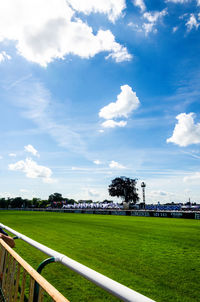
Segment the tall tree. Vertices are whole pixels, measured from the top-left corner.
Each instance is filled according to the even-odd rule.
[[[50,195],[48,199],[49,202],[62,202],[64,198],[63,199],[62,194],[58,193],[54,193]]]
[[[115,196],[120,197],[124,200],[122,201],[136,203],[139,201],[139,197],[137,192],[136,183],[137,185],[137,181],[136,179],[132,179],[122,176],[123,177],[118,177],[112,180],[112,182],[109,186],[108,189],[110,196]]]
[[[11,199],[10,200],[10,204],[11,208],[21,208],[23,204],[24,201],[23,200],[21,197],[16,197]]]

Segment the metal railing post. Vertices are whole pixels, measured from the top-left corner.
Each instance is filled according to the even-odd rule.
[[[53,257],[49,257],[51,258],[46,259],[40,263],[37,269],[37,271],[40,275],[43,269],[47,264],[55,262],[55,258]],[[36,281],[34,287],[34,295],[33,302],[37,302],[38,301],[39,291],[39,285]]]

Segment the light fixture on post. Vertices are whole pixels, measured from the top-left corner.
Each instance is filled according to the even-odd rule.
[[[146,185],[143,181],[141,184],[143,196],[144,209],[145,207],[145,189]]]

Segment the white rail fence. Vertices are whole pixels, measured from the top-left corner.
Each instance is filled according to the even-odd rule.
[[[0,240],[0,301],[9,302],[48,302],[52,301],[59,302],[70,302],[59,292],[45,279],[36,271],[22,258],[1,239]]]
[[[90,281],[118,298],[123,301],[134,302],[155,302],[155,301],[129,288],[105,276],[70,258],[63,254],[59,253],[52,249],[47,247],[44,245],[12,229],[11,228],[0,223],[0,227],[5,229],[19,238],[41,251],[49,256],[54,257],[56,262],[58,262],[64,265]]]

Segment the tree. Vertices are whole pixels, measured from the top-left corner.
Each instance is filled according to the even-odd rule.
[[[41,199],[39,198],[33,197],[31,202],[31,206],[37,208],[39,208],[40,202],[41,204]]]
[[[20,197],[17,197],[10,199],[10,204],[11,208],[21,208],[23,204],[23,199]]]
[[[63,195],[59,193],[53,193],[55,194],[51,194],[48,199],[48,202],[61,202],[65,199],[61,196]]]
[[[0,208],[7,208],[8,206],[8,200],[7,200],[4,198],[0,198]]]
[[[123,177],[118,177],[112,180],[112,182],[109,186],[108,189],[110,196],[114,196],[121,197],[124,201],[125,202],[131,202],[135,204],[139,201],[139,199],[136,186],[137,182],[136,179],[132,179],[122,176]]]

